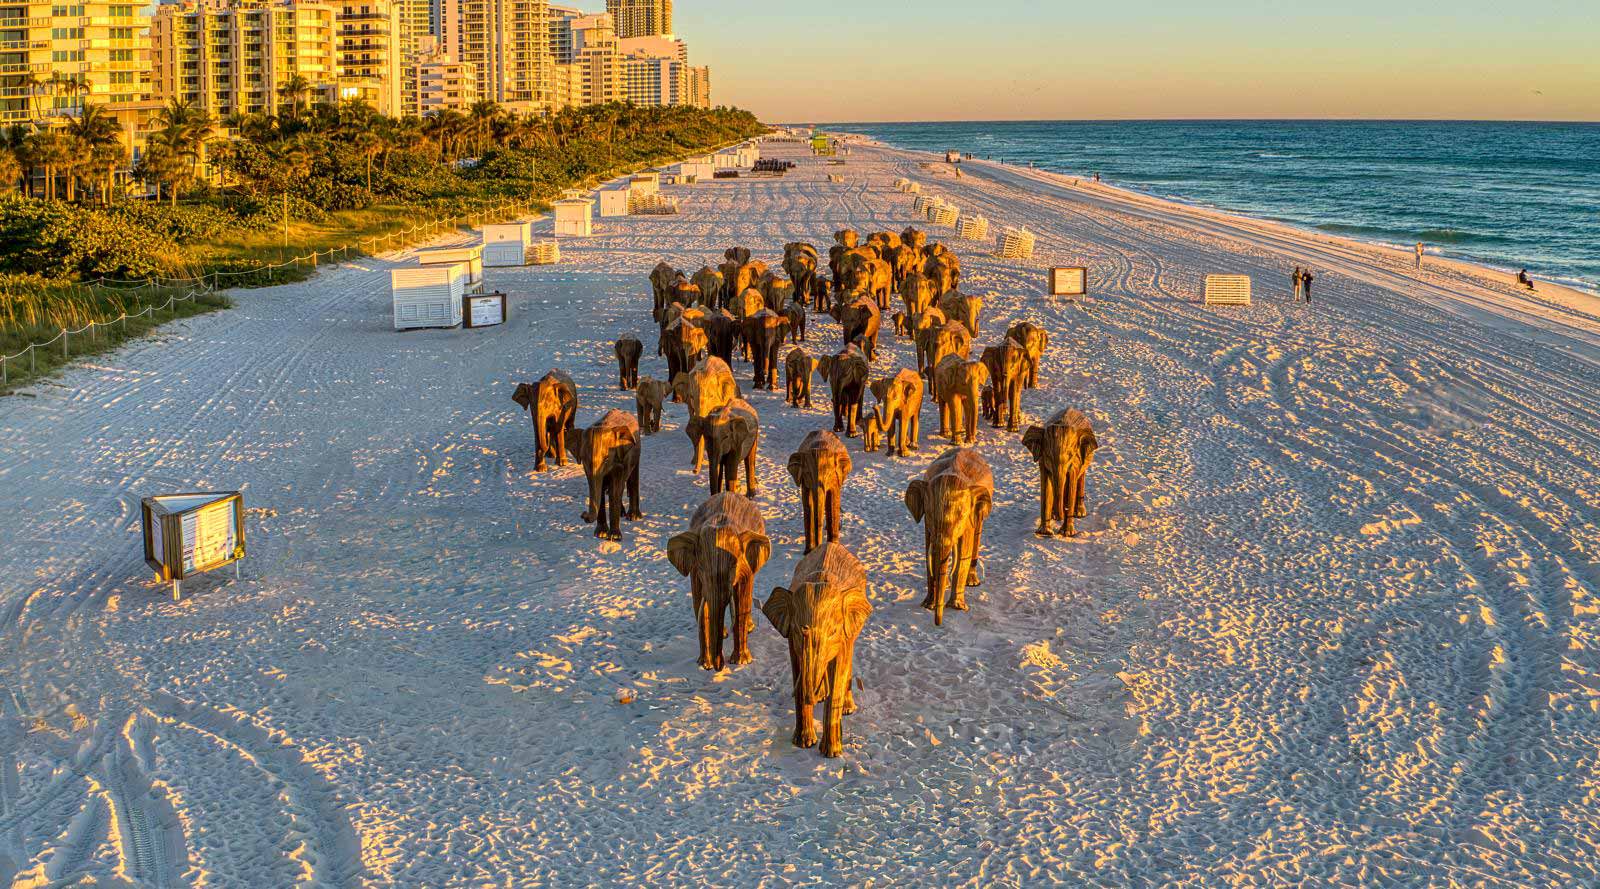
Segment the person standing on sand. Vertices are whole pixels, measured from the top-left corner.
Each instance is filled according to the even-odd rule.
[[[1302,271],[1302,278],[1303,290],[1305,302],[1309,305],[1312,301],[1312,283],[1314,279],[1310,269],[1308,268]]]
[[[1303,285],[1303,272],[1300,266],[1296,265],[1293,270],[1292,277],[1294,301],[1298,302],[1302,299]]]
[[[1423,260],[1426,250],[1425,245],[1419,241],[1415,246],[1416,262],[1416,267],[1419,271],[1423,266]]]

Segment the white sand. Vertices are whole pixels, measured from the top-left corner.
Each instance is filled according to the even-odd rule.
[[[505,329],[393,333],[387,317],[387,262],[349,264],[303,284],[240,294],[236,310],[191,320],[0,403],[0,884],[119,878],[158,886],[651,884],[1096,885],[1575,885],[1600,880],[1600,637],[1600,314],[1591,303],[1520,296],[1502,281],[1439,265],[1417,281],[1398,255],[973,163],[960,181],[901,152],[856,148],[838,186],[809,158],[786,179],[707,183],[685,191],[682,217],[601,220],[601,237],[563,243],[563,266],[489,271],[515,297]],[[941,451],[932,440],[910,461],[859,453],[846,497],[845,541],[870,569],[875,610],[856,651],[860,712],[846,719],[844,759],[794,749],[784,644],[763,621],[752,636],[754,664],[713,676],[698,670],[687,586],[661,552],[702,496],[677,405],[646,445],[642,520],[608,553],[579,519],[584,486],[577,466],[534,476],[530,425],[510,400],[512,383],[563,366],[580,383],[583,424],[633,399],[617,390],[609,343],[626,331],[654,344],[645,274],[663,256],[691,269],[734,242],[775,264],[783,241],[907,225],[911,200],[888,187],[901,174],[1000,224],[1029,223],[1041,236],[1037,262],[1000,262],[936,229],[965,259],[967,289],[991,292],[981,343],[1028,317],[1054,333],[1042,389],[1024,395],[1030,419],[1072,404],[1088,411],[1102,434],[1081,536],[1036,540],[1036,474],[1016,436],[983,427],[980,444],[997,477],[985,582],[941,630],[921,608],[920,532],[900,502],[906,481]],[[174,605],[140,562],[137,498],[185,488],[244,488],[251,515],[244,580],[207,576]],[[764,419],[760,474],[774,558],[756,584],[759,597],[790,576],[803,529],[783,460],[808,431],[829,422],[825,385],[814,411],[795,412],[775,393],[748,394]],[[1203,273],[1253,274],[1255,306],[1209,310],[1194,301]],[[1090,264],[1094,295],[1073,305],[1040,297],[1045,265]],[[1314,307],[1285,301],[1290,266],[1309,261],[1319,270]],[[910,346],[885,334],[880,373],[910,362]],[[836,345],[838,325],[814,318],[812,346]]]

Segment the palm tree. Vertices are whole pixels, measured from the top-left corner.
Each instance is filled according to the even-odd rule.
[[[61,169],[70,165],[72,158],[71,149],[62,133],[47,129],[41,129],[29,135],[24,144],[25,155],[31,166],[43,168],[45,175],[45,196],[47,200],[56,200],[56,181]]]
[[[191,102],[172,97],[167,105],[159,110],[153,119],[158,129],[152,138],[159,141],[174,157],[188,160],[190,164],[190,178],[198,178],[199,169],[204,156],[204,148],[213,126],[210,116]]]
[[[299,74],[294,74],[284,81],[277,89],[278,96],[289,106],[291,120],[298,120],[300,116],[302,103],[308,98],[312,90],[310,82],[303,76]]]
[[[309,141],[303,134],[292,139],[282,141],[274,146],[274,157],[278,164],[279,187],[282,194],[282,211],[284,244],[287,248],[289,241],[289,190],[292,183],[302,180],[310,175],[315,154]]]
[[[10,191],[15,189],[22,171],[22,165],[15,154],[8,148],[0,148],[0,183],[4,183],[5,190]]]
[[[104,189],[101,196],[103,202],[109,204],[116,167],[125,161],[126,155],[122,148],[120,125],[105,111],[104,106],[86,102],[77,116],[68,120],[66,131],[80,146],[86,162],[83,166],[104,173]]]
[[[349,139],[351,146],[362,155],[365,161],[365,187],[370,193],[372,186],[372,170],[374,158],[386,150],[387,142],[377,130],[368,129],[355,132]]]
[[[482,99],[470,105],[469,112],[474,138],[473,144],[476,154],[482,156],[487,150],[487,145],[494,123],[503,113],[499,104],[490,99]]]
[[[163,187],[175,207],[182,186],[191,175],[183,157],[176,153],[163,141],[153,138],[149,142],[134,172],[139,179],[156,187],[156,196],[159,201]]]

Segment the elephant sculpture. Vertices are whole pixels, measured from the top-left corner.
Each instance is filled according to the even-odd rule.
[[[674,397],[686,403],[690,419],[705,419],[722,406],[741,397],[738,385],[728,364],[716,357],[706,357],[691,369],[672,378],[671,387]],[[694,426],[686,425],[685,430],[694,446],[693,468],[696,473],[700,471],[705,452],[705,439]]]
[[[922,258],[928,243],[928,239],[926,233],[913,227],[908,227],[902,231],[901,236],[902,245],[915,251],[919,259]]]
[[[655,266],[649,276],[653,297],[653,319],[659,321],[661,313],[665,307],[670,288],[679,274],[669,263],[662,261]]]
[[[897,233],[880,231],[869,234],[866,240],[867,244],[878,249],[881,255],[891,249],[898,248],[901,244],[901,238]]]
[[[795,297],[803,301],[813,293],[818,269],[819,253],[812,244],[796,242],[785,245],[782,267],[793,283]]]
[[[924,261],[922,274],[933,282],[936,292],[941,295],[957,288],[959,281],[959,266],[953,255],[948,253],[927,255]],[[937,245],[930,245],[930,249]]]
[[[927,593],[921,605],[933,611],[936,626],[942,625],[944,608],[966,611],[965,588],[979,584],[978,569],[983,526],[991,511],[994,488],[991,469],[975,449],[951,448],[931,463],[920,478],[911,481],[905,494],[905,503],[913,519],[924,525]]]
[[[839,541],[842,488],[853,468],[847,448],[835,433],[825,430],[815,430],[807,435],[787,463],[788,472],[799,490],[803,509],[805,552],[809,552],[826,542]]]
[[[805,342],[807,315],[804,300],[791,300],[783,306],[780,312],[788,322],[788,328],[791,342],[796,343]]]
[[[907,316],[914,319],[919,317],[935,304],[938,295],[934,292],[935,284],[931,279],[917,272],[913,272],[905,277],[900,286],[900,293]]]
[[[931,352],[938,334],[947,322],[943,312],[935,306],[919,315],[912,316],[910,321],[911,333],[916,349],[916,368],[919,372],[931,375],[931,369],[934,363],[931,359]]]
[[[759,417],[753,406],[741,398],[736,398],[713,411],[706,418],[690,417],[687,427],[689,436],[705,442],[710,471],[710,493],[734,490],[739,466],[743,463],[746,470],[746,493],[754,497],[758,491],[755,468],[760,437]]]
[[[881,321],[881,313],[876,303],[864,294],[856,293],[853,297],[842,300],[835,305],[835,315],[841,325],[844,343],[858,345],[869,362],[876,359],[877,342]]]
[[[680,318],[667,327],[663,335],[663,348],[666,353],[669,379],[676,380],[679,374],[693,367],[700,358],[707,350],[709,342],[706,332],[696,324]]]
[[[1027,357],[1027,363],[1023,387],[1030,389],[1038,388],[1038,375],[1043,356],[1048,347],[1049,338],[1046,330],[1029,321],[1024,321],[1013,325],[1007,332],[1007,337],[1015,340],[1022,345]]]
[[[954,320],[948,320],[939,327],[926,333],[924,356],[929,372],[931,393],[936,400],[940,399],[939,392],[940,388],[935,370],[944,359],[953,355],[966,360],[971,357],[972,339],[970,333],[964,325]]]
[[[908,319],[906,315],[903,311],[895,311],[891,317],[894,333],[897,338],[909,336],[911,332]]]
[[[724,250],[724,259],[743,265],[748,264],[752,258],[752,253],[748,248],[738,247],[732,247]]]
[[[702,325],[708,339],[707,352],[731,364],[735,347],[740,340],[742,326],[738,319],[724,309],[718,309],[708,315]]]
[[[853,230],[845,229],[834,233],[835,244],[830,247],[829,254],[829,270],[833,285],[834,292],[838,294],[842,289],[840,270],[840,263],[846,253],[859,245],[860,241],[859,234]]]
[[[725,668],[724,643],[730,610],[732,620],[733,652],[731,660],[734,666],[751,663],[747,636],[753,624],[753,586],[755,578],[770,557],[771,546],[759,508],[751,500],[732,492],[721,492],[709,497],[691,516],[689,529],[668,539],[667,558],[677,571],[691,580],[691,598],[699,632],[699,667],[717,672]]]
[[[921,260],[920,253],[909,246],[900,243],[885,252],[884,259],[890,266],[893,273],[893,282],[895,287],[899,288],[909,276],[917,272],[921,267]]]
[[[875,453],[882,444],[883,434],[882,423],[877,413],[869,412],[864,415],[862,426],[862,439],[863,451],[867,453]]]
[[[521,383],[514,389],[513,400],[531,415],[536,441],[535,472],[546,471],[546,455],[554,455],[557,466],[564,466],[569,452],[567,433],[574,429],[578,403],[577,390],[572,378],[562,370],[552,370],[535,384]]]
[[[814,279],[811,292],[813,311],[827,312],[830,308],[830,295],[832,291],[832,286],[828,278],[819,274]]]
[[[785,317],[765,308],[744,320],[743,327],[744,341],[752,357],[753,367],[753,387],[758,390],[770,390],[775,388],[778,358],[787,335],[788,322]]]
[[[700,288],[680,273],[669,294],[669,302],[678,304],[687,309],[693,307],[704,307],[704,296]]]
[[[639,466],[642,447],[639,424],[635,417],[620,410],[612,409],[588,429],[574,429],[578,455],[588,483],[588,502],[582,520],[595,522],[595,536],[605,539],[621,540],[621,518],[637,520],[644,516],[640,508],[639,483]],[[623,512],[624,489],[627,497],[627,511]]]
[[[977,418],[981,402],[982,389],[989,379],[988,371],[983,362],[978,360],[966,360],[953,354],[945,357],[935,369],[935,396],[940,408],[940,433],[948,436],[953,444],[960,445],[964,439],[969,446],[976,441]]]
[[[869,374],[869,365],[864,353],[853,345],[849,345],[836,355],[818,358],[818,370],[829,383],[832,396],[835,432],[845,432],[847,437],[855,437],[861,419],[864,394]]]
[[[921,376],[910,369],[900,369],[895,376],[872,382],[869,387],[876,401],[875,412],[889,445],[889,452],[903,458],[920,448],[920,415],[924,393],[924,384]]]
[[[785,366],[786,403],[798,407],[812,408],[811,395],[811,379],[818,367],[818,359],[812,357],[802,348],[796,347],[787,354]]]
[[[627,336],[618,339],[614,345],[614,351],[619,365],[619,388],[624,391],[633,390],[638,383],[638,364],[643,351],[643,343],[635,337]]]
[[[663,404],[668,395],[668,385],[663,381],[646,376],[639,379],[635,389],[635,399],[636,413],[641,430],[646,435],[651,435],[661,431],[661,419]]]
[[[973,338],[979,337],[979,319],[983,305],[983,298],[979,296],[964,294],[957,290],[950,290],[939,297],[939,306],[948,318],[959,321],[966,326]]]
[[[1008,337],[999,344],[985,348],[981,357],[989,376],[989,384],[984,403],[984,413],[996,428],[1004,424],[1008,431],[1015,432],[1020,418],[1020,399],[1025,379],[1027,358],[1024,348],[1015,340]]]
[[[825,758],[842,755],[842,716],[856,711],[851,685],[854,644],[872,609],[867,597],[865,573],[861,563],[840,543],[825,543],[804,556],[796,566],[789,588],[775,587],[761,610],[769,621],[788,641],[796,712],[793,744],[804,749],[818,743],[813,710],[819,702],[825,706],[820,752]]]
[[[783,309],[794,297],[796,291],[793,281],[780,276],[769,273],[760,283],[766,307],[773,312],[781,313]]]
[[[1069,408],[1056,413],[1042,426],[1030,426],[1023,435],[1023,442],[1040,468],[1040,521],[1035,533],[1042,537],[1052,536],[1052,522],[1059,526],[1059,533],[1068,536],[1076,535],[1075,518],[1086,516],[1085,491],[1086,472],[1099,445],[1090,421],[1079,410]]]
[[[699,291],[701,303],[707,310],[714,310],[721,307],[724,297],[724,279],[721,273],[707,264],[695,273],[691,280],[693,284]]]

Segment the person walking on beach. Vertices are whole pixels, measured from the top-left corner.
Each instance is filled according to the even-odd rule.
[[[1309,305],[1312,301],[1312,285],[1314,278],[1309,268],[1302,270],[1302,283],[1305,302]]]
[[[1300,266],[1296,265],[1293,270],[1292,277],[1294,301],[1298,302],[1302,299],[1303,287],[1303,271]]]
[[[1420,270],[1423,266],[1423,261],[1426,250],[1425,246],[1422,242],[1418,242],[1415,246],[1416,262],[1416,269]]]

